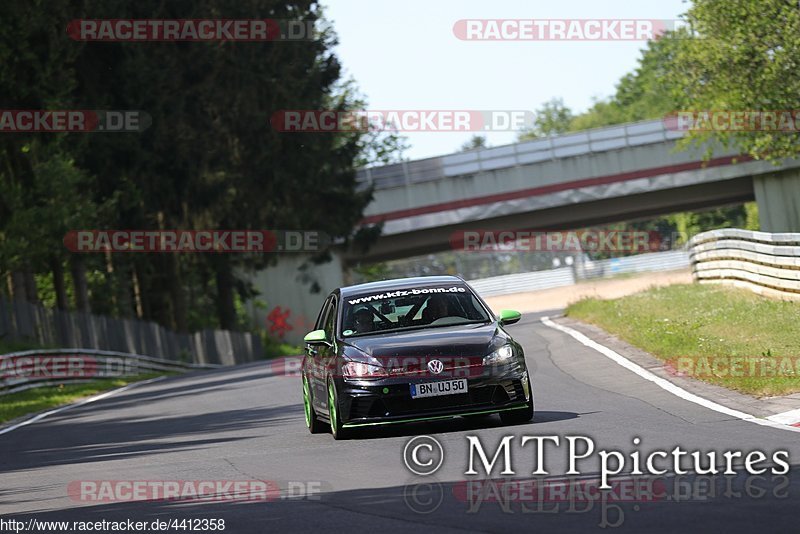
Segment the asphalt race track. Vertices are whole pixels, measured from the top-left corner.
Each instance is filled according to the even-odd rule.
[[[795,471],[800,457],[800,435],[727,417],[669,394],[558,331],[548,328],[532,315],[508,329],[524,347],[534,378],[536,413],[534,423],[505,428],[497,418],[451,420],[362,432],[353,440],[335,442],[329,434],[310,435],[304,425],[300,379],[284,375],[282,362],[261,363],[170,378],[124,391],[107,399],[66,411],[0,436],[0,515],[3,519],[53,521],[224,519],[225,532],[329,531],[366,529],[370,532],[529,531],[580,532],[602,527],[625,532],[709,532],[796,531],[800,485]],[[520,447],[520,436],[531,435],[588,436],[599,449],[626,451],[671,450],[677,446],[690,451],[788,451],[792,470],[788,475],[684,476],[666,476],[655,479],[658,497],[634,496],[620,488],[641,480],[623,473],[611,498],[566,501],[550,490],[540,502],[486,500],[477,502],[466,497],[467,470],[469,449],[466,436],[478,436],[489,452],[505,435],[512,435],[516,479],[530,480],[535,463],[531,446]],[[270,481],[278,490],[267,500],[202,502],[165,500],[83,501],[74,491],[81,481]],[[415,476],[406,467],[402,451],[415,434],[436,437],[445,451],[441,469],[431,476]],[[561,480],[568,468],[565,446],[547,450],[546,466],[551,480]],[[587,460],[580,474],[595,480],[600,467]]]

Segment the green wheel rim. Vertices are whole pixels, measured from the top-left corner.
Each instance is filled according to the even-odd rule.
[[[310,404],[308,383],[306,378],[304,375],[303,380],[303,394],[304,412],[306,424],[310,429],[311,423],[311,408]]]
[[[332,431],[336,433],[337,423],[337,413],[336,408],[333,388],[333,384],[329,382],[328,391],[328,401],[329,409]]]

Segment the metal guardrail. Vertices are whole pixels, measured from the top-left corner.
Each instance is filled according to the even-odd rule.
[[[800,233],[769,233],[735,229],[722,229],[702,233],[695,236],[690,240],[690,246],[693,277],[701,283],[724,283],[745,288],[762,295],[794,300],[800,300]]]
[[[449,177],[475,174],[481,172],[598,152],[667,141],[683,137],[685,132],[667,129],[663,120],[650,120],[600,128],[496,147],[472,150],[448,155],[358,170],[356,180],[365,185],[372,185],[376,190],[407,186],[411,184],[438,180]]]
[[[591,262],[586,262],[576,266],[577,279],[587,279],[600,278],[632,273],[666,271],[687,268],[691,265],[688,252],[684,250],[675,250],[673,251],[655,252],[617,258],[613,258]]]
[[[45,350],[30,350],[0,355],[0,396],[32,388],[53,385],[87,382],[94,379],[128,377],[156,371],[173,372],[183,372],[191,370],[216,368],[221,366],[214,364],[197,364],[167,360],[137,354],[89,349],[49,349]]]
[[[569,267],[499,276],[468,281],[478,294],[485,297],[540,290],[571,285],[580,280],[612,277],[620,274],[644,272],[653,272],[683,269],[690,266],[689,252],[682,250],[675,250],[608,259],[591,262],[585,261]]]
[[[482,297],[510,294],[571,285],[575,283],[574,272],[570,266],[556,269],[498,276],[477,280],[468,281],[469,285]]]

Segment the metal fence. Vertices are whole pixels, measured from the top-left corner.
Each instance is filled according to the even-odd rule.
[[[207,369],[219,367],[213,364],[196,364],[166,360],[142,355],[109,351],[78,349],[56,349],[52,350],[33,350],[0,355],[0,395],[16,392],[36,387],[61,384],[80,383],[99,378],[114,378],[134,376],[154,372],[182,372],[195,369]]]
[[[760,294],[787,299],[800,300],[800,233],[769,233],[735,229],[722,229],[702,233],[695,236],[690,240],[692,271],[695,279],[702,283],[725,283],[745,288]]]
[[[570,267],[506,275],[468,281],[478,294],[485,297],[546,289],[571,285],[580,280],[612,277],[627,273],[650,272],[684,269],[690,266],[689,252],[683,250],[652,253],[595,261],[579,261]]]
[[[219,364],[228,365],[253,361],[262,357],[263,351],[260,338],[250,333],[219,330],[205,330],[190,334],[182,334],[171,331],[153,322],[130,319],[121,319],[79,312],[56,310],[25,302],[13,301],[0,297],[0,339],[8,341],[27,341],[48,347],[105,350],[144,355],[165,360],[201,364]]]

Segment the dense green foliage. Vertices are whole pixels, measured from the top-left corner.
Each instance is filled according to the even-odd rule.
[[[357,189],[354,170],[360,165],[391,161],[403,147],[401,139],[377,132],[319,133],[280,133],[270,127],[270,116],[281,109],[356,109],[365,106],[353,83],[342,78],[342,69],[332,49],[337,39],[315,2],[308,0],[185,0],[173,1],[33,0],[0,4],[0,106],[4,109],[85,109],[140,110],[152,117],[152,124],[142,133],[5,133],[0,141],[0,268],[4,292],[54,306],[149,319],[181,331],[209,327],[240,328],[242,301],[255,295],[242,273],[265,267],[276,255],[252,254],[70,254],[62,242],[67,231],[85,229],[201,230],[262,229],[322,230],[334,238],[350,239],[372,192]],[[70,39],[65,30],[68,21],[81,18],[227,19],[242,18],[301,19],[317,21],[314,40],[284,42],[81,42]]]

